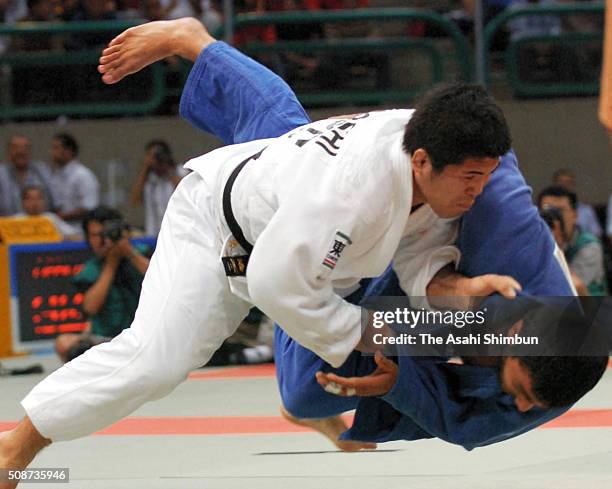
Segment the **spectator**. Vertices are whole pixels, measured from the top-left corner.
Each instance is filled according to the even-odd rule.
[[[31,185],[23,188],[21,195],[21,199],[23,212],[17,213],[14,217],[45,217],[52,221],[55,227],[64,239],[82,239],[82,233],[75,233],[73,227],[60,218],[56,213],[49,212],[44,190],[39,186]]]
[[[281,57],[282,65],[282,77],[290,84],[294,83],[297,79],[312,79],[315,75],[316,70],[319,65],[319,57],[313,53],[291,52],[284,52]],[[276,30],[279,41],[309,41],[321,39],[324,37],[323,25],[319,22],[310,22],[308,23],[298,23],[276,24]],[[292,11],[301,10],[316,11],[322,8],[320,0],[279,0],[268,2],[268,7],[270,11]]]
[[[565,231],[565,227],[562,215],[559,209],[553,208],[545,208],[540,211],[541,216],[548,225],[557,244],[560,249],[564,250],[568,244]],[[586,286],[578,276],[570,270],[568,270],[577,293],[581,296],[586,296],[590,295]]]
[[[170,198],[180,180],[187,172],[182,167],[178,168],[172,156],[169,145],[164,140],[152,140],[146,146],[141,168],[131,190],[130,200],[133,205],[145,205],[145,235],[155,235],[159,233],[163,216]]]
[[[56,337],[56,351],[63,361],[69,361],[93,346],[110,340],[131,325],[137,306],[143,279],[150,261],[145,255],[145,247],[133,247],[128,239],[129,235],[120,213],[113,209],[101,206],[87,213],[83,223],[83,230],[90,247],[95,256],[86,262],[82,270],[73,280],[75,285],[84,295],[82,308],[90,320],[90,329],[82,334],[64,334]]]
[[[81,0],[73,14],[71,13],[71,20],[76,21],[98,21],[117,20],[117,15],[115,2],[106,0]],[[101,32],[82,32],[70,37],[66,42],[66,49],[73,50],[97,49],[101,48],[108,43],[109,38],[113,35],[107,31]]]
[[[99,184],[93,172],[77,160],[79,149],[77,142],[72,136],[66,133],[61,133],[54,136],[51,147],[51,156],[53,164],[52,173],[52,192],[56,196],[55,209],[59,216],[73,226],[76,232],[80,230],[81,222],[87,211],[99,205]]]
[[[577,276],[586,286],[590,295],[601,296],[608,294],[604,268],[603,249],[601,243],[597,237],[588,232],[581,229],[577,222],[577,198],[575,193],[569,191],[565,188],[559,185],[548,187],[541,192],[538,198],[538,206],[541,211],[545,210],[556,209],[563,219],[563,227],[560,231],[563,239],[561,241],[571,272]]]
[[[56,37],[51,34],[45,33],[32,33],[30,34],[23,34],[13,38],[11,48],[18,51],[42,51],[56,49],[61,45]],[[18,22],[49,22],[54,20],[55,18],[51,3],[47,0],[27,0],[28,14]]]
[[[56,5],[56,9],[60,20],[67,22],[74,20],[80,8],[80,0],[59,0],[58,4]]]
[[[22,135],[14,135],[8,140],[7,151],[8,164],[0,166],[0,215],[12,215],[22,211],[21,200],[21,192],[27,186],[38,186],[44,190],[46,200],[53,205],[55,201],[50,170],[44,163],[31,161],[31,144],[29,139]]]
[[[26,0],[0,0],[0,24],[7,25],[12,25],[27,15],[27,7]],[[10,36],[0,36],[0,55],[6,52],[10,42]]]
[[[322,58],[316,73],[316,77],[320,88],[325,90],[346,88],[353,78],[363,73],[373,72],[375,77],[375,89],[380,90],[388,90],[391,86],[391,73],[389,57],[384,51],[373,50],[369,51],[351,52],[325,54]],[[378,27],[367,21],[365,22],[351,22],[329,23],[324,26],[325,38],[332,40],[337,40],[351,38],[379,38],[381,34]],[[356,8],[364,8],[369,6],[369,0],[328,0],[321,2],[324,9],[337,9],[350,10]]]
[[[599,238],[603,237],[603,232],[595,211],[591,205],[582,202],[578,202],[577,207],[577,223],[581,229]],[[574,173],[567,169],[558,169],[553,175],[553,184],[561,186],[567,189],[569,192],[576,193],[576,182]]]

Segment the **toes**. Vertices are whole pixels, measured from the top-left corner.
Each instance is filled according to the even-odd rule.
[[[110,46],[106,48],[102,51],[102,56],[107,56],[120,52],[122,46],[120,45],[113,45],[115,46]]]
[[[124,42],[126,37],[126,35],[129,30],[125,31],[117,36],[109,42],[108,46],[110,47],[118,45]]]
[[[111,62],[115,61],[120,57],[121,53],[120,52],[116,52],[108,55],[104,55],[100,57],[99,61],[101,65],[107,64]]]
[[[112,71],[105,73],[102,77],[102,81],[106,84],[111,84],[115,83],[120,80],[116,78],[113,72],[113,71]]]
[[[116,70],[119,66],[121,64],[117,61],[113,61],[115,62],[102,63],[102,61],[98,67],[98,71],[101,73],[105,73]]]

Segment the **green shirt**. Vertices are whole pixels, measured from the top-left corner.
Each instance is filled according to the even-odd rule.
[[[104,304],[97,314],[90,317],[92,334],[110,338],[117,336],[122,330],[130,326],[135,314],[140,294],[143,277],[133,265],[127,259],[122,259],[118,267]],[[79,291],[84,293],[97,281],[102,271],[104,260],[98,257],[94,257],[86,262],[80,273],[73,278],[73,282]],[[135,248],[141,253],[146,255],[148,247],[138,244]]]

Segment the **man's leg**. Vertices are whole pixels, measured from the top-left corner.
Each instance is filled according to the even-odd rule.
[[[28,464],[37,451],[51,441],[68,440],[87,435],[115,422],[131,413],[145,402],[165,396],[186,378],[189,371],[204,364],[225,339],[233,332],[248,312],[250,305],[232,294],[219,258],[221,243],[216,231],[215,198],[201,177],[194,173],[185,178],[174,193],[163,221],[156,250],[144,280],[139,305],[132,326],[110,342],[99,345],[52,374],[35,387],[22,402],[28,417],[17,428],[0,439],[0,468],[21,468]],[[10,447],[18,447],[17,453]]]
[[[139,70],[165,57],[177,55],[195,63],[184,89],[180,107],[181,115],[196,127],[218,136],[226,145],[279,136],[311,121],[286,83],[271,71],[222,42],[216,42],[196,19],[180,19],[174,21],[154,22],[131,28],[116,37],[103,52],[100,62],[99,70],[105,83],[116,83],[126,76]]]
[[[277,379],[282,400],[281,414],[289,421],[300,426],[305,426],[318,431],[328,438],[339,448],[344,451],[353,451],[376,448],[376,444],[339,440],[339,436],[349,428],[340,415],[357,407],[358,397],[341,397],[328,393],[317,383],[315,375],[318,371],[331,372],[347,377],[368,375],[374,368],[372,363],[355,351],[339,369],[333,368],[308,349],[302,347],[277,326],[275,326],[274,348]]]

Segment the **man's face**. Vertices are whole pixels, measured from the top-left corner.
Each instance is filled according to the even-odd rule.
[[[98,221],[90,221],[87,225],[87,229],[88,243],[94,254],[99,257],[105,257],[109,250],[112,244],[112,240],[104,238],[104,227],[102,223]]]
[[[481,194],[491,175],[499,164],[499,158],[467,158],[460,164],[447,165],[441,172],[435,171],[431,163],[429,156],[425,150],[419,149],[412,156],[413,175],[416,183],[426,202],[440,218],[451,218],[458,217],[468,211],[475,202],[476,198]]]
[[[503,391],[508,394],[514,396],[517,409],[521,412],[526,412],[535,407],[546,408],[545,404],[538,400],[533,390],[533,382],[530,374],[526,367],[520,361],[518,357],[504,357],[502,361],[502,365],[500,373],[500,379]]]
[[[70,151],[64,147],[59,139],[53,139],[51,145],[51,158],[54,163],[60,165],[67,163],[72,159],[72,155]]]
[[[8,160],[19,170],[23,170],[27,169],[31,158],[31,147],[30,142],[26,137],[20,136],[15,136],[11,138],[8,147]]]
[[[161,162],[157,156],[158,147],[153,147],[148,149],[145,154],[145,158],[150,162],[150,167],[153,172],[160,177],[163,177],[169,174],[171,167],[162,161]]]
[[[565,196],[545,196],[541,198],[540,206],[541,210],[549,208],[557,208],[560,212],[563,222],[567,238],[573,235],[577,219],[577,212],[572,206],[569,198]]]
[[[46,204],[45,197],[43,193],[40,189],[36,188],[32,188],[27,190],[22,200],[22,205],[24,212],[28,215],[32,216],[36,216],[41,214],[46,211]]]

